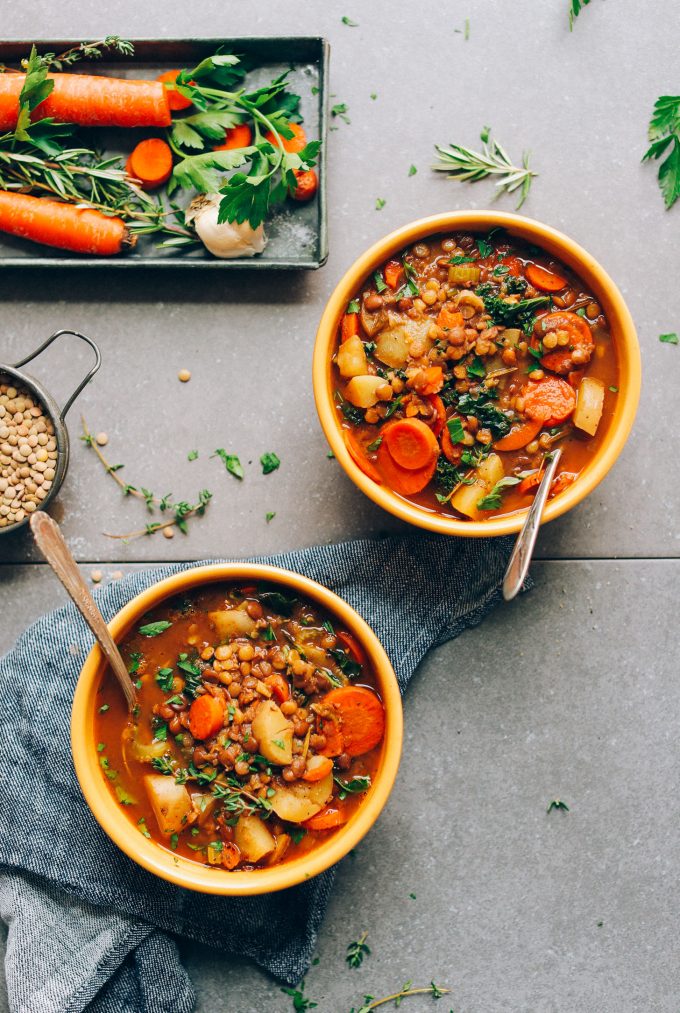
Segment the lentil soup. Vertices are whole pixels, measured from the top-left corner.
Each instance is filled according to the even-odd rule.
[[[383,706],[364,650],[349,632],[337,628],[321,608],[274,585],[247,586],[221,583],[167,601],[146,614],[119,646],[138,689],[139,705],[131,719],[113,675],[105,670],[98,688],[95,730],[100,765],[113,797],[140,832],[173,853],[218,870],[256,869],[298,858],[320,845],[361,806],[379,766],[385,723]]]
[[[593,294],[570,268],[541,249],[498,228],[489,233],[455,232],[437,235],[411,245],[372,274],[352,297],[340,322],[332,368],[336,405],[348,451],[359,468],[372,479],[423,509],[459,519],[475,521],[516,512],[531,505],[548,455],[559,441],[563,459],[549,495],[554,497],[569,486],[597,453],[613,417],[619,379],[617,356],[607,321]]]

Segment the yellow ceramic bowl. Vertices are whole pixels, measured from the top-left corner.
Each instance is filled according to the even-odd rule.
[[[363,803],[344,826],[339,828],[322,844],[305,856],[265,869],[249,871],[214,870],[170,853],[139,833],[112,796],[99,765],[94,728],[97,689],[105,666],[99,646],[94,647],[84,663],[75,692],[72,714],[71,735],[75,769],[82,791],[94,816],[104,831],[130,858],[149,871],[179,886],[215,895],[246,895],[272,892],[290,887],[320,873],[339,861],[362,839],[376,821],[388,798],[397,773],[402,745],[403,723],[401,699],[395,675],[384,649],[366,622],[345,602],[328,589],[301,575],[269,566],[234,563],[196,567],[162,580],[137,596],[116,615],[108,626],[115,640],[119,642],[147,611],[166,599],[218,581],[263,581],[280,585],[323,607],[354,635],[370,659],[386,712],[386,729],[378,771]]]
[[[338,326],[347,304],[366,277],[403,248],[433,235],[455,231],[487,232],[496,226],[544,249],[570,266],[592,291],[606,314],[619,360],[619,394],[614,415],[598,452],[572,485],[545,506],[544,521],[550,521],[574,507],[594,489],[612,467],[624,445],[633,423],[639,399],[641,379],[640,353],[633,320],[617,287],[600,265],[577,243],[550,227],[516,214],[484,211],[460,211],[440,214],[414,221],[381,239],[359,257],[340,280],[327,303],[318,328],[313,361],[313,383],[317,409],[322,426],[335,456],[354,483],[373,501],[402,520],[439,533],[468,537],[500,536],[518,532],[524,522],[526,510],[474,522],[444,516],[413,504],[383,485],[379,485],[363,473],[353,461],[343,440],[340,423],[333,401],[334,389],[331,366]]]

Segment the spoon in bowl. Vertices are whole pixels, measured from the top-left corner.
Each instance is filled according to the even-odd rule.
[[[36,543],[90,628],[124,693],[129,711],[133,710],[137,704],[137,693],[122,657],[88,588],[56,522],[46,512],[38,511],[31,515],[30,525]]]
[[[562,452],[561,448],[557,448],[549,455],[546,468],[534,499],[518,537],[509,560],[502,585],[503,597],[506,602],[514,599],[521,589],[527,574],[533,553],[544,508]]]

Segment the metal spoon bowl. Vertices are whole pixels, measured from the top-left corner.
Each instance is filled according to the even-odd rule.
[[[517,539],[508,563],[502,586],[504,601],[511,601],[521,590],[530,565],[544,509],[562,452],[562,448],[557,448],[549,455],[547,465],[534,499]]]

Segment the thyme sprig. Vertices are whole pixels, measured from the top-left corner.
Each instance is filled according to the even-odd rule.
[[[357,940],[350,942],[347,947],[347,952],[345,958],[346,962],[350,968],[357,968],[361,966],[365,956],[370,955],[371,951],[366,942],[368,936],[368,932],[364,931]]]
[[[87,425],[85,418],[81,416],[83,431],[81,438],[85,445],[93,449],[104,468],[125,494],[144,501],[150,513],[159,510],[161,514],[172,511],[172,517],[166,520],[149,522],[144,528],[123,534],[104,533],[106,537],[122,540],[126,542],[146,535],[150,535],[167,528],[176,527],[185,535],[188,531],[187,520],[193,516],[202,516],[212,497],[212,493],[206,489],[200,490],[197,503],[191,504],[185,501],[174,502],[171,492],[159,498],[150,490],[143,487],[136,487],[125,482],[118,473],[124,466],[120,464],[111,465],[98,446]]]
[[[134,52],[134,45],[129,41],[115,35],[111,35],[100,40],[92,42],[82,42],[57,55],[53,53],[42,54],[41,59],[47,68],[59,71],[82,60],[89,59],[101,59],[106,52],[116,52],[123,56],[132,56]]]
[[[463,182],[475,182],[487,178],[496,178],[495,184],[500,194],[505,193],[511,194],[519,190],[519,202],[516,209],[521,208],[529,193],[532,181],[538,174],[529,168],[529,152],[523,152],[521,166],[514,165],[504,147],[492,137],[490,128],[484,127],[480,135],[483,146],[481,152],[455,144],[447,146],[435,145],[440,160],[432,165],[433,170],[447,173],[453,178]]]
[[[433,981],[427,986],[419,987],[413,987],[412,982],[408,980],[400,990],[377,1000],[371,995],[364,996],[364,1004],[356,1009],[353,1007],[350,1013],[369,1013],[379,1007],[392,1002],[398,1007],[404,998],[416,995],[430,995],[436,1000],[451,992],[450,988],[439,986]]]

